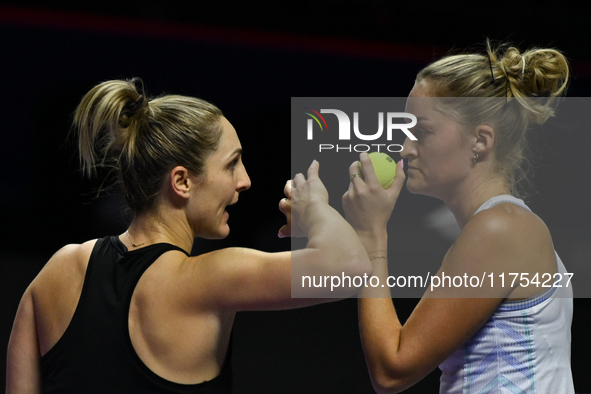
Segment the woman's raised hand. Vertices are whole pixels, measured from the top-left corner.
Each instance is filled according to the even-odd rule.
[[[291,237],[292,235],[291,197],[292,184],[292,180],[288,180],[284,187],[284,193],[286,197],[279,201],[279,210],[286,216],[287,223],[281,227],[278,233],[279,238]]]
[[[285,186],[284,191],[286,198],[282,199],[279,204],[279,209],[286,215],[287,223],[279,231],[279,237],[294,236],[292,237],[306,236],[308,227],[313,224],[315,219],[314,214],[314,207],[325,204],[328,205],[328,193],[318,174],[319,170],[319,163],[315,159],[310,166],[307,173],[307,180],[302,173],[296,174],[293,180],[288,181]]]
[[[358,161],[354,162],[349,168],[350,181],[349,188],[342,198],[343,208],[347,220],[360,236],[372,237],[385,231],[387,223],[390,217],[406,178],[403,169],[402,159],[397,165],[397,174],[391,186],[387,189],[383,189],[378,180],[368,153],[360,153],[360,161],[363,169],[360,170]],[[361,171],[363,172],[363,178],[359,176]]]

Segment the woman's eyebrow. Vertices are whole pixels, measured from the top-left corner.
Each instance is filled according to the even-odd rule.
[[[233,152],[228,155],[228,157],[232,157],[236,155],[237,155],[241,156],[243,152],[243,150],[242,148],[238,148],[233,151]]]
[[[430,119],[428,117],[420,116],[418,117],[417,118],[417,122],[422,121],[427,121],[427,123]]]

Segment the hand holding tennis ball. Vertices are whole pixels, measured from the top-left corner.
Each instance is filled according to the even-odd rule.
[[[384,189],[388,189],[393,182],[396,175],[397,164],[389,155],[383,152],[370,152],[369,155],[377,177],[381,185]],[[359,169],[362,175],[362,165],[359,161]]]

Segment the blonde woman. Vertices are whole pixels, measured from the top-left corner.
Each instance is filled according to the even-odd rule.
[[[401,170],[389,190],[382,190],[372,170],[364,171],[366,180],[354,175],[360,171],[356,162],[350,167],[351,185],[343,199],[346,217],[356,230],[370,256],[374,273],[384,284],[388,275],[388,256],[393,268],[398,263],[394,252],[387,253],[388,242],[386,224],[405,180],[411,193],[428,195],[440,199],[449,207],[461,229],[460,235],[443,258],[438,275],[468,277],[494,274],[496,284],[485,281],[482,288],[444,286],[427,291],[405,324],[400,324],[388,288],[364,289],[359,302],[360,331],[366,359],[374,387],[379,394],[400,392],[416,383],[438,366],[442,371],[440,393],[574,393],[570,362],[570,330],[573,310],[572,291],[564,279],[559,287],[544,288],[532,282],[501,286],[499,274],[526,273],[531,278],[556,278],[555,274],[565,274],[565,267],[554,250],[548,227],[516,195],[516,185],[525,174],[528,126],[545,122],[553,113],[551,105],[554,98],[564,93],[569,75],[568,62],[560,52],[550,49],[534,49],[522,52],[512,46],[494,50],[488,46],[488,53],[454,55],[438,60],[420,71],[407,101],[407,110],[419,119],[413,133],[418,140],[406,139],[401,154],[406,162],[407,176]],[[361,154],[364,169],[371,168],[367,154]]]
[[[353,276],[371,272],[371,266],[364,248],[347,222],[329,205],[327,192],[318,176],[319,164],[313,161],[306,176],[299,174],[285,186],[286,199],[280,201],[280,209],[286,214],[287,223],[280,231],[280,236],[305,235],[309,238],[308,248],[292,252],[269,253],[243,248],[230,248],[190,257],[194,238],[225,238],[229,232],[227,206],[237,203],[240,194],[252,185],[242,162],[242,148],[235,129],[216,106],[200,99],[171,95],[148,99],[140,80],[102,82],[85,95],[75,114],[75,126],[79,134],[80,159],[85,173],[91,176],[97,166],[113,166],[117,171],[134,218],[125,233],[62,248],[49,261],[25,292],[18,310],[8,348],[7,393],[230,393],[232,385],[231,362],[231,332],[236,311],[292,308],[328,301],[323,289],[312,289],[308,299],[291,299],[291,269],[330,275],[345,272]],[[357,289],[340,289],[332,298],[347,297]],[[298,224],[292,228],[292,213]]]

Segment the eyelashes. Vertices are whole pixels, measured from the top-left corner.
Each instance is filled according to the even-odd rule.
[[[228,164],[228,168],[234,170],[238,163],[239,163],[240,159],[241,158],[237,157]]]
[[[427,130],[420,128],[416,128],[416,127],[412,129],[412,132],[413,134],[421,136],[427,134],[428,132]]]

